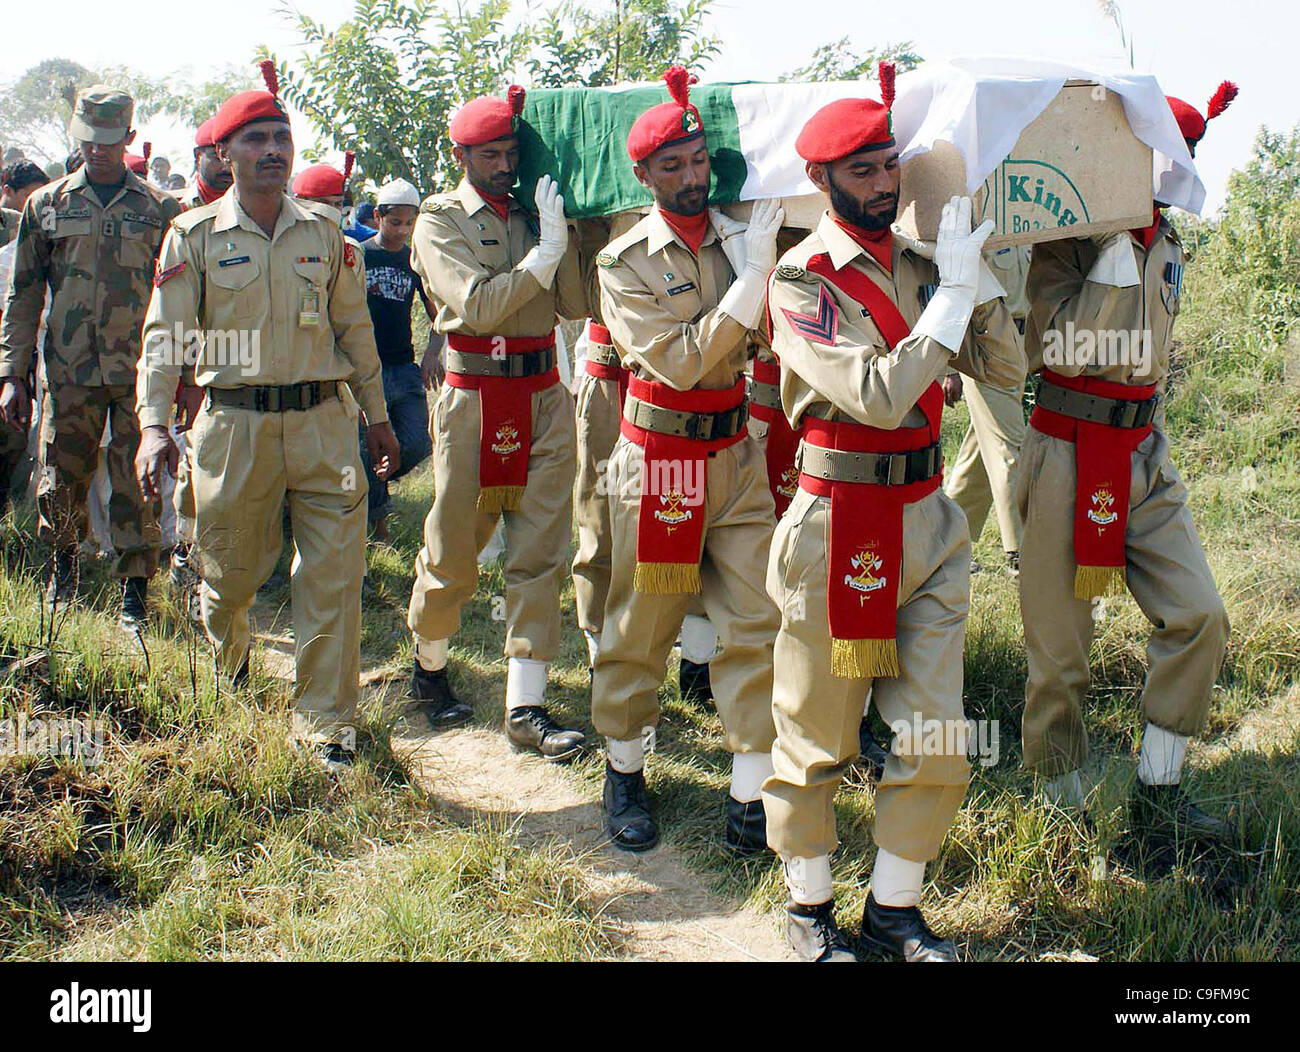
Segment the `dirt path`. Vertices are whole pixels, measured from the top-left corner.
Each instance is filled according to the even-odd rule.
[[[501,730],[472,727],[431,735],[425,732],[420,715],[400,718],[393,741],[394,751],[408,757],[424,788],[467,820],[492,818],[506,820],[518,840],[527,845],[564,845],[586,876],[594,906],[617,924],[623,936],[621,960],[730,961],[791,959],[774,918],[730,902],[708,890],[702,877],[688,869],[677,850],[666,843],[644,855],[633,855],[607,846],[599,799],[563,771],[536,757],[514,752]],[[292,677],[292,640],[263,609],[260,621],[269,628],[258,633],[263,667],[277,676]],[[363,691],[395,693],[392,682],[377,672],[363,672]]]

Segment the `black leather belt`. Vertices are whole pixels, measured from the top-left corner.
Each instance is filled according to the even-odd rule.
[[[327,400],[339,398],[341,382],[336,380],[324,381],[310,381],[297,384],[277,386],[273,385],[248,386],[230,389],[207,387],[207,403],[209,407],[216,406],[267,412],[301,411],[313,408]]]
[[[1046,410],[1088,422],[1126,429],[1142,428],[1149,425],[1154,416],[1159,396],[1140,401],[1109,398],[1068,389],[1042,379],[1038,387],[1035,404]]]
[[[554,348],[495,355],[490,353],[469,352],[456,350],[448,346],[445,351],[447,371],[468,376],[518,378],[534,376],[549,372],[556,364],[556,352]]]
[[[801,471],[815,477],[831,481],[885,485],[902,485],[929,480],[942,470],[942,451],[940,442],[914,451],[891,453],[874,453],[831,450],[805,442],[800,442],[797,464]]]
[[[752,403],[772,409],[781,409],[782,405],[779,386],[749,377],[747,381],[749,398]]]
[[[749,414],[747,399],[732,409],[713,413],[699,413],[669,409],[646,402],[629,395],[624,406],[624,418],[638,428],[658,433],[704,441],[730,438],[740,433],[746,426]]]

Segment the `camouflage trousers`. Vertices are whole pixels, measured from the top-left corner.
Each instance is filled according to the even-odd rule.
[[[135,389],[133,385],[87,387],[54,384],[46,388],[41,429],[41,475],[37,490],[41,537],[58,547],[76,546],[86,535],[88,524],[88,493],[98,462],[100,442],[107,421],[112,430],[106,457],[112,494],[109,503],[110,534],[117,554],[115,570],[120,577],[150,577],[157,567],[160,536],[156,503],[143,501],[135,475],[134,460],[141,437],[135,412]]]

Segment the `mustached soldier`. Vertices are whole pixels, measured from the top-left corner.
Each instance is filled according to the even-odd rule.
[[[261,64],[269,91],[246,91],[228,98],[213,119],[212,138],[234,174],[234,188],[217,201],[178,216],[165,240],[144,330],[145,356],[138,387],[138,412],[144,435],[136,465],[144,493],[156,494],[162,471],[176,469],[177,451],[167,431],[168,409],[182,366],[174,336],[177,329],[204,331],[194,375],[207,397],[191,432],[197,544],[202,562],[201,608],[204,627],[215,648],[219,675],[236,686],[246,680],[251,642],[249,612],[256,590],[272,571],[281,552],[283,509],[288,502],[295,550],[290,587],[296,643],[293,736],[332,770],[352,764],[355,733],[352,726],[359,696],[361,583],[364,566],[366,486],[358,452],[356,396],[366,414],[371,455],[386,474],[398,465],[398,444],[387,419],[371,322],[362,286],[348,268],[343,234],[327,208],[295,202],[285,192],[293,155],[293,138],[270,59]],[[230,354],[231,336],[258,339],[255,355]]]
[[[52,304],[43,354],[47,387],[41,425],[41,479],[37,493],[41,536],[54,545],[54,564],[46,596],[53,605],[71,599],[77,543],[87,534],[89,493],[106,421],[112,432],[106,457],[112,493],[109,505],[112,543],[117,552],[116,572],[122,580],[121,625],[136,632],[147,622],[147,581],[157,567],[159,535],[157,504],[142,499],[132,468],[140,437],[133,405],[141,331],[155,263],[166,228],[181,207],[169,194],[150,186],[125,167],[124,154],[132,139],[133,100],[125,93],[99,84],[78,93],[69,130],[85,163],[75,172],[36,191],[24,207],[0,337],[0,411],[9,425],[25,428],[30,407],[27,380],[48,285]],[[166,397],[170,409],[176,387]]]
[[[813,183],[829,195],[830,208],[812,234],[783,256],[769,283],[774,350],[782,363],[782,405],[792,425],[801,429],[799,491],[777,527],[768,564],[767,589],[783,615],[775,647],[773,774],[763,786],[769,844],[782,858],[789,895],[786,930],[789,943],[804,960],[824,962],[854,958],[834,918],[829,856],[837,843],[832,797],[859,748],[858,732],[866,691],[886,722],[953,721],[965,727],[962,705],[963,644],[969,597],[969,540],[964,516],[941,492],[940,379],[952,365],[975,378],[1008,384],[1024,380],[1024,353],[997,283],[981,264],[980,249],[993,224],[970,231],[970,200],[954,198],[944,209],[936,246],[905,244],[891,232],[899,197],[899,161],[889,111],[893,95],[892,67],[882,67],[882,99],[841,99],[816,112],[795,141]],[[933,756],[921,744],[896,740],[875,793],[877,852],[858,945],[862,952],[886,951],[910,960],[955,961],[954,944],[932,933],[918,909],[926,863],[936,856],[970,780],[965,748]]]
[[[734,764],[726,812],[725,845],[740,854],[764,849],[765,839],[760,785],[770,771],[772,644],[778,619],[753,570],[765,559],[775,518],[762,453],[746,429],[744,369],[754,329],[761,321],[766,275],[775,259],[775,240],[783,212],[770,200],[756,206],[748,228],[709,208],[710,158],[699,110],[688,100],[688,72],[675,66],[665,76],[672,100],[648,109],[633,125],[627,143],[635,174],[656,198],[649,214],[597,256],[603,319],[630,377],[621,430],[609,467],[613,565],[591,699],[593,724],[606,741],[607,761],[603,801],[614,846],[631,851],[649,850],[659,841],[644,778],[644,735],[659,722],[658,692],[670,648],[693,601],[701,600],[722,644],[712,664],[712,689]]]
[[[1064,239],[1035,246],[1029,273],[1027,343],[1035,366],[1044,365],[1023,456],[1017,500],[1025,522],[1020,592],[1029,666],[1023,726],[1024,765],[1046,778],[1045,793],[1054,800],[1081,807],[1087,796],[1080,772],[1089,750],[1080,706],[1088,686],[1094,599],[1127,589],[1153,624],[1142,701],[1144,723],[1132,820],[1136,829],[1216,840],[1230,835],[1228,823],[1192,805],[1179,784],[1187,742],[1205,723],[1230,627],[1187,504],[1187,490],[1171,461],[1157,397],[1165,382],[1186,252],[1157,204],[1151,227],[1098,239]],[[1151,341],[1148,354],[1114,362],[1054,353],[1071,325],[1075,333],[1138,332]],[[1191,152],[1206,132],[1206,118],[1185,102],[1171,97],[1170,105]],[[1209,119],[1221,114],[1238,91],[1225,81],[1209,104]]]
[[[455,113],[449,127],[455,158],[466,174],[456,191],[426,198],[416,222],[411,249],[413,267],[438,310],[433,329],[446,336],[446,381],[441,388],[433,417],[435,497],[425,523],[408,616],[415,649],[412,689],[435,728],[466,721],[473,711],[453,694],[447,680],[448,640],[459,628],[461,607],[473,596],[477,578],[476,559],[504,513],[506,542],[506,733],[516,747],[536,750],[548,760],[567,760],[578,753],[585,736],[554,722],[545,705],[548,663],[556,656],[560,634],[559,588],[570,540],[575,463],[573,401],[557,372],[554,330],[558,316],[580,318],[587,314],[576,250],[570,243],[563,199],[548,175],[538,181],[536,221],[511,194],[520,160],[516,129],[525,93],[515,85],[505,99],[481,96]]]

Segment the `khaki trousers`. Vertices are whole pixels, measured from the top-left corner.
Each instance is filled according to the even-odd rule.
[[[1204,725],[1230,627],[1187,505],[1187,490],[1171,462],[1165,434],[1153,430],[1132,455],[1130,508],[1125,538],[1128,589],[1154,627],[1147,649],[1148,669],[1142,695],[1144,719],[1176,734],[1191,735]],[[1094,628],[1092,603],[1074,598],[1073,521],[1076,477],[1074,444],[1031,430],[1026,438],[1017,500],[1026,525],[1021,557],[1020,596],[1028,656],[1028,678],[1022,732],[1024,765],[1050,778],[1082,767],[1089,749],[1080,706],[1090,681],[1088,656]]]
[[[577,530],[577,548],[571,569],[574,586],[578,626],[583,630],[598,634],[602,629],[611,570],[609,502],[601,484],[604,469],[619,437],[621,408],[618,382],[592,376],[584,372],[579,378],[575,404],[577,467],[574,501],[574,517]]]
[[[119,577],[149,577],[156,571],[160,538],[157,503],[143,500],[135,474],[134,461],[141,436],[135,411],[135,388],[131,385],[97,386],[47,385],[41,424],[41,474],[37,490],[40,536],[59,548],[75,546],[86,537],[89,521],[89,490],[99,462],[101,438],[107,421],[112,433],[105,457],[112,492],[108,504],[109,531],[116,554],[115,571]]]
[[[192,480],[193,472],[193,442],[187,433],[182,433],[177,436],[180,453],[177,476],[172,496],[176,520],[176,531],[178,543],[193,544],[195,537],[195,522],[194,497]]]
[[[573,399],[567,389],[559,383],[532,394],[532,435],[527,482],[519,510],[505,512],[506,657],[551,661],[556,657],[560,636],[560,586],[571,536],[575,464]],[[408,627],[419,636],[432,640],[450,638],[459,628],[461,607],[472,598],[477,582],[477,556],[493,534],[499,515],[478,513],[479,475],[480,398],[478,391],[442,385],[431,421],[435,496],[424,526],[424,542],[415,562],[416,575],[408,613]]]
[[[710,664],[711,685],[730,753],[770,752],[774,732],[771,707],[773,643],[779,621],[776,609],[764,591],[758,568],[765,563],[775,521],[762,450],[748,435],[740,442],[709,457],[704,505],[705,529],[700,565],[702,593],[662,596],[633,590],[639,498],[631,486],[618,486],[609,496],[613,561],[600,648],[595,665],[592,698],[592,721],[600,736],[621,740],[637,739],[644,728],[657,726],[659,714],[658,690],[665,677],[667,658],[687,613],[699,602],[718,634],[719,651]],[[611,458],[611,470],[618,479],[641,477],[645,451],[638,445],[620,436]]]
[[[205,629],[216,650],[218,665],[227,676],[233,676],[250,648],[249,610],[257,589],[272,572],[282,547],[284,503],[288,501],[295,551],[291,572],[291,601],[296,645],[293,728],[297,738],[335,741],[352,724],[359,695],[361,581],[364,571],[367,485],[357,446],[357,409],[351,399],[330,399],[310,410],[278,413],[204,406],[191,432],[197,544],[202,558],[201,608]]]
[[[970,422],[944,490],[967,516],[972,544],[979,539],[991,506],[995,509],[1004,552],[1018,551],[1021,543],[1022,521],[1015,500],[1017,465],[1026,429],[1021,388],[1004,389],[966,379],[964,393],[970,416]]]
[[[896,628],[901,677],[848,679],[832,676],[826,585],[830,501],[800,490],[777,527],[767,571],[767,589],[783,615],[775,649],[773,774],[762,787],[769,845],[784,859],[829,854],[837,845],[833,799],[843,775],[858,754],[864,695],[871,688],[872,702],[886,722],[965,721],[962,703],[964,634],[969,602],[969,542],[965,519],[956,505],[938,491],[904,508],[904,544]],[[899,737],[875,792],[877,846],[917,863],[933,860],[964,797],[970,774],[965,750],[930,754],[909,734],[910,746]]]

